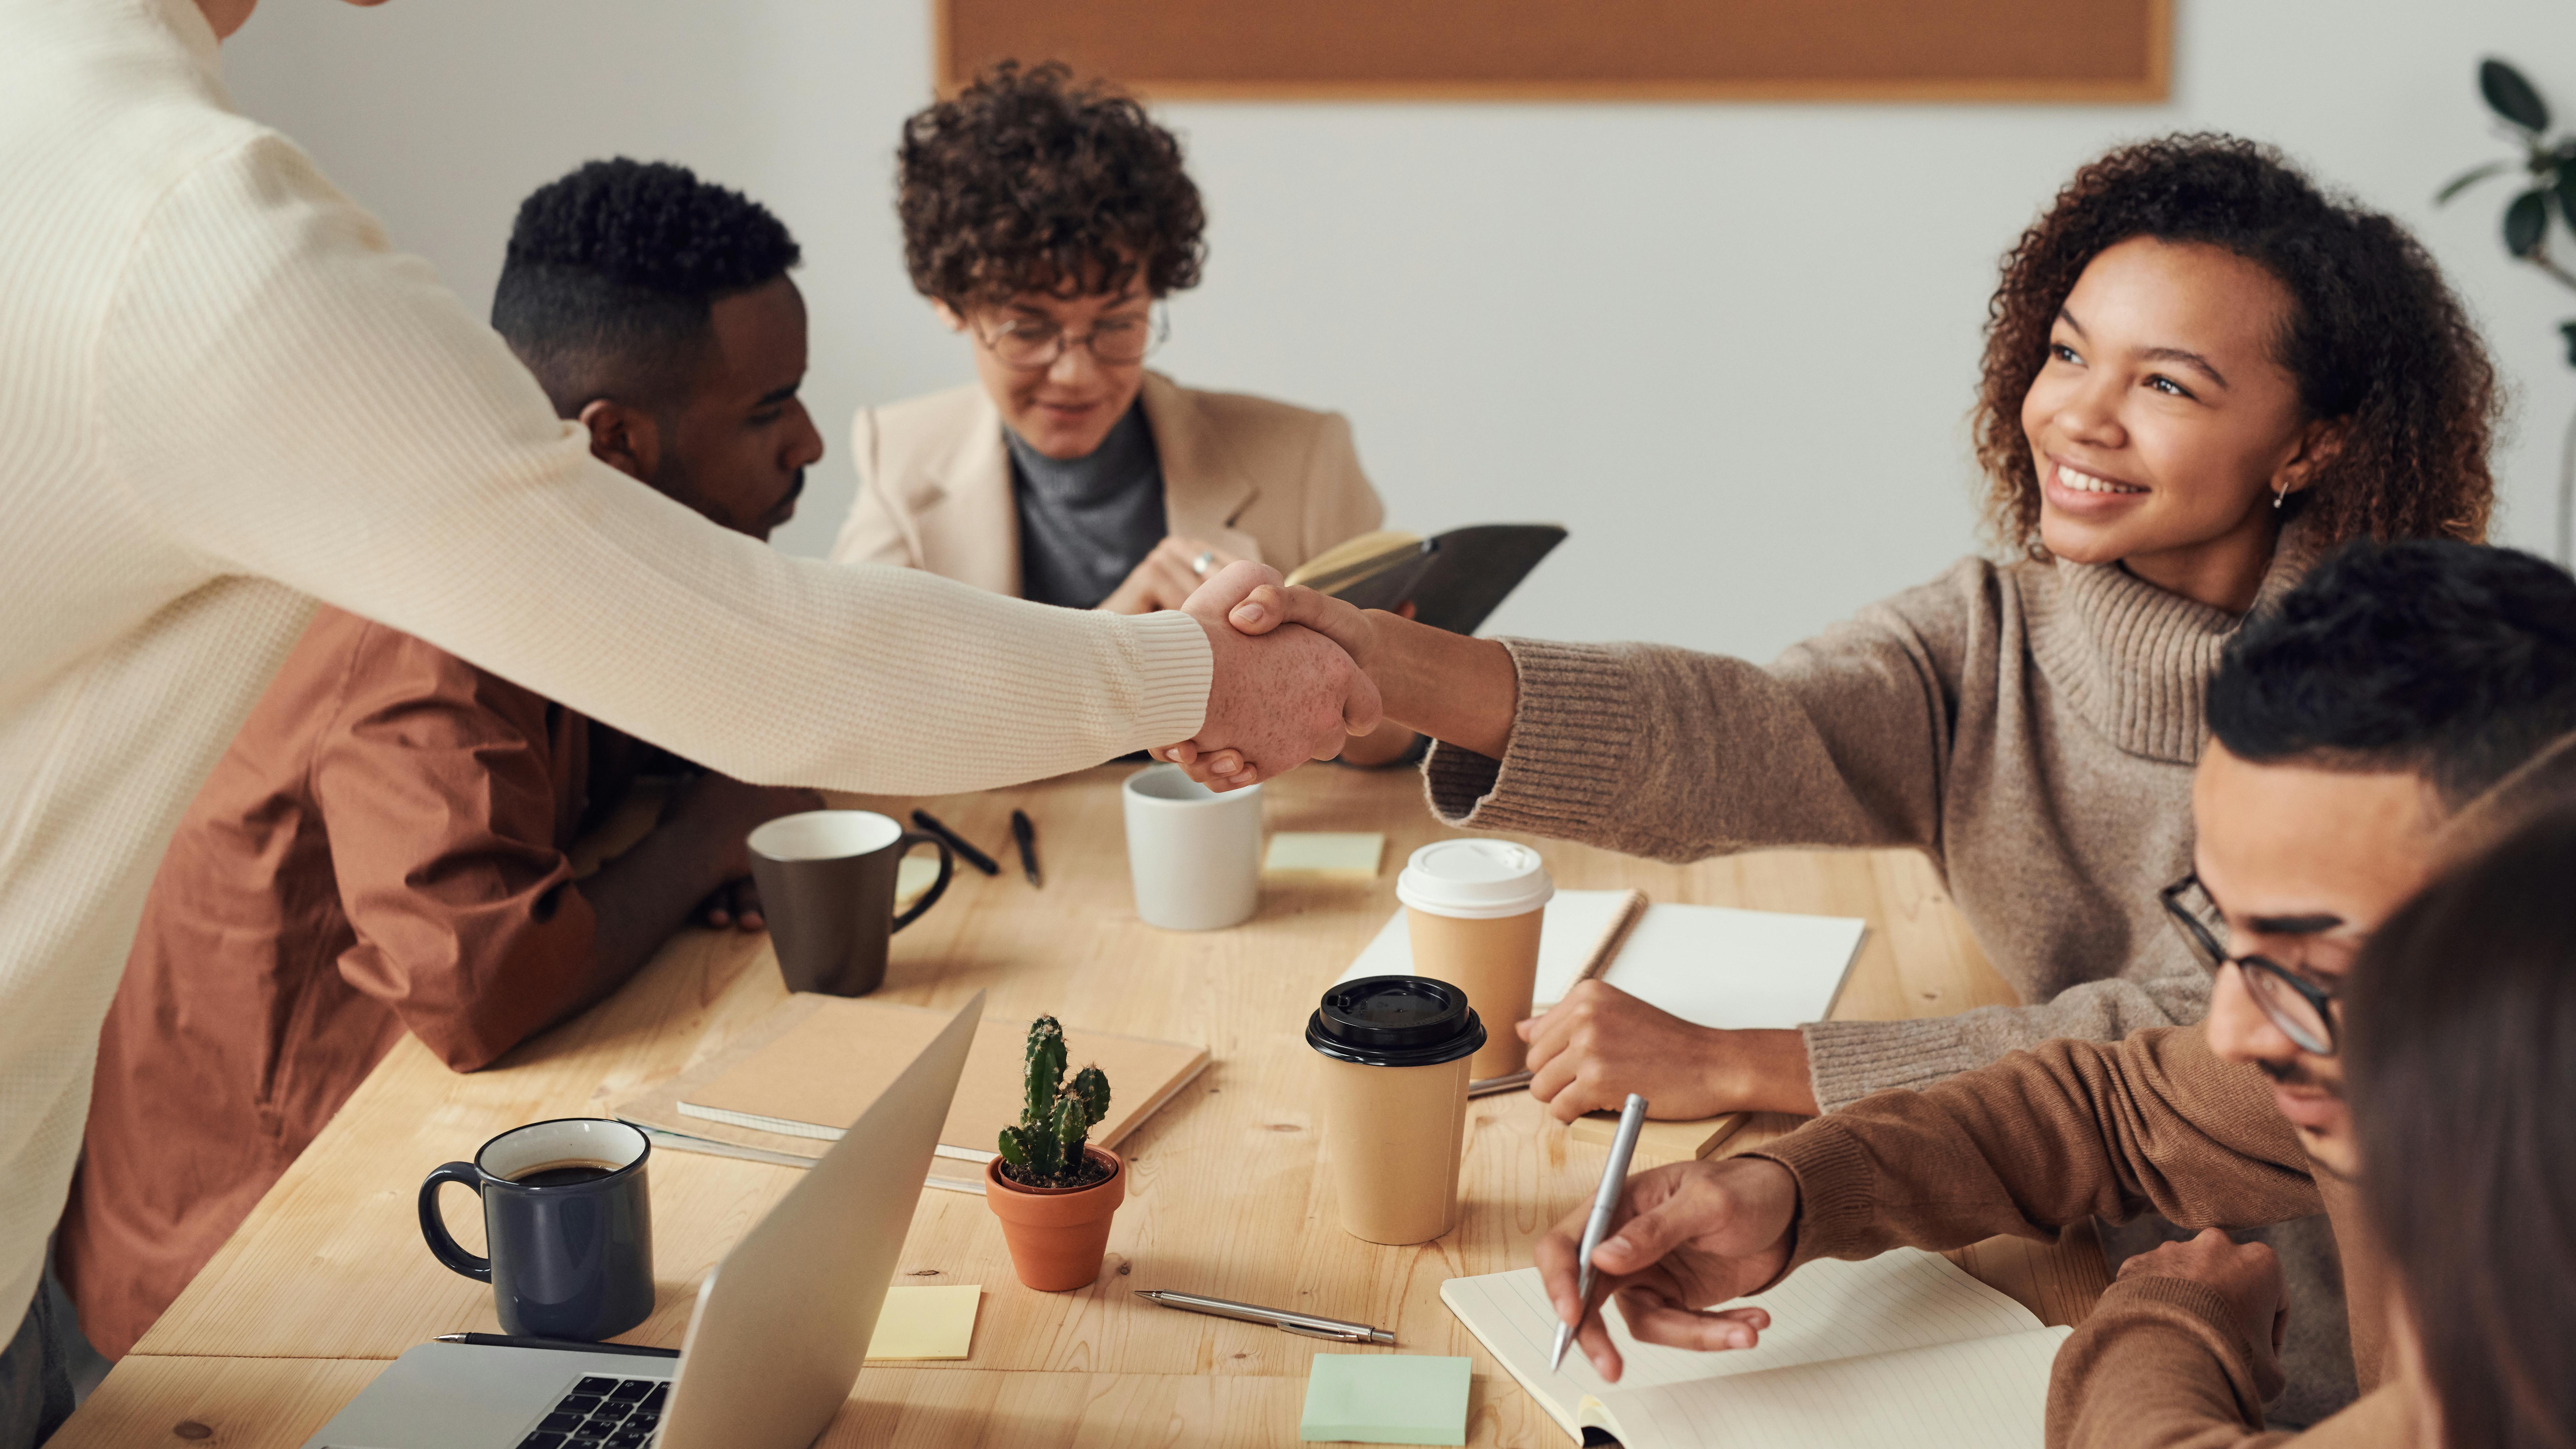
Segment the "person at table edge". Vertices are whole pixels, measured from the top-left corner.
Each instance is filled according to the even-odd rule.
[[[680,790],[647,835],[588,878],[576,881],[569,848],[617,807],[649,755],[630,738],[418,639],[326,605],[196,797],[161,862],[101,1041],[82,1158],[56,1244],[56,1264],[90,1343],[112,1359],[129,1351],[406,1030],[457,1071],[472,1071],[615,988],[688,920],[759,926],[743,841],[765,819],[822,805],[819,796],[700,774]],[[595,162],[534,192],[520,208],[496,291],[492,322],[563,415],[586,429],[593,455],[726,528],[758,539],[785,522],[823,445],[796,394],[807,364],[803,302],[788,272],[800,252],[784,226],[758,205],[672,165]]]
[[[1320,637],[1247,651],[1218,616],[1166,611],[1134,618],[1041,608],[918,573],[792,559],[723,529],[599,462],[503,344],[287,139],[234,111],[222,82],[219,40],[248,18],[240,0],[0,0],[0,171],[12,202],[0,211],[0,492],[12,509],[0,560],[0,947],[0,1323],[19,1318],[0,1365],[42,1352],[53,1325],[35,1292],[79,1149],[97,1035],[160,854],[190,799],[300,636],[318,601],[391,626],[677,755],[745,781],[896,793],[973,789],[1054,774],[1203,730],[1235,736],[1282,768],[1378,723],[1374,688]],[[51,1393],[26,1421],[0,1416],[0,1445],[28,1438],[53,1410]]]
[[[2054,1040],[1923,1088],[1871,1095],[1738,1158],[1653,1169],[1627,1181],[1617,1230],[1593,1256],[1631,1331],[1644,1341],[1717,1351],[1758,1342],[1764,1311],[1716,1307],[1821,1257],[1862,1258],[1895,1247],[1952,1248],[2005,1232],[2044,1240],[2089,1215],[2123,1220],[2150,1207],[2186,1229],[2244,1228],[2324,1211],[2334,1224],[2362,1399],[2298,1439],[2317,1446],[2416,1444],[2417,1403],[2386,1353],[2387,1260],[2359,1211],[2355,1175],[2418,1169],[2357,1159],[2345,1082],[2342,985],[2376,930],[2442,869],[2576,797],[2576,578],[2529,554],[2451,542],[2349,545],[2238,636],[2209,686],[2214,743],[2197,768],[2195,872],[2159,894],[2159,907],[2218,976],[2203,1025],[2140,1030],[2119,1042]],[[2263,1402],[2280,1390],[2281,1277],[2266,1248],[2207,1231],[2133,1257],[2056,1356],[2047,1411],[2051,1446],[2223,1449],[2282,1441],[2265,1433]],[[1580,1210],[1542,1237],[1534,1254],[1560,1315],[1572,1317]],[[1579,1336],[1599,1370],[1615,1377],[1619,1360],[1596,1313]],[[2517,1316],[2546,1310],[2525,1296],[2556,1289],[2518,1280],[2486,1285]],[[2487,963],[2467,954],[2447,956],[2449,976],[2466,983]],[[2423,1110],[2490,1112],[2496,1103],[2442,1100]],[[2289,1294],[2289,1323],[2315,1309]],[[2423,1022],[2387,1021],[2384,1033],[2424,1029]]]
[[[1658,1117],[1693,1119],[1733,1110],[1832,1111],[1884,1088],[1921,1085],[2057,1036],[2115,1039],[2137,1028],[2198,1020],[2211,976],[2164,928],[2153,892],[2189,868],[2191,773],[2207,739],[2202,697],[2209,669],[2249,611],[2287,591],[2321,551],[2351,536],[2481,538],[2493,496],[2487,451],[2497,392],[2483,344],[2430,258],[2393,220],[2328,196],[2269,147],[2205,134],[2130,144],[2084,165],[2006,259],[1991,309],[1976,425],[1989,528],[2010,562],[1973,558],[1792,648],[1770,666],[1667,647],[1462,638],[1297,591],[1273,603],[1340,636],[1385,690],[1389,718],[1438,739],[1424,766],[1432,807],[1446,825],[1554,836],[1670,861],[1777,846],[1916,847],[1932,860],[1987,956],[2024,1004],[1914,1020],[1814,1022],[1792,1030],[1710,1031],[1592,982],[1519,1031],[1530,1041],[1534,1091],[1560,1121],[1644,1094]],[[2289,1420],[2322,1418],[2355,1392],[2348,1352],[2331,1335],[2295,1345]],[[2330,1301],[2338,1288],[2322,1222],[2272,1230],[2303,1298]],[[2144,1219],[2103,1239],[2114,1262],[2161,1231]],[[1227,760],[1217,751],[1192,767],[1214,777]]]
[[[831,555],[836,562],[903,565],[1051,605],[1128,614],[1178,607],[1214,568],[1245,558],[1286,571],[1382,522],[1383,508],[1361,467],[1346,419],[1263,398],[1182,387],[1144,364],[1166,329],[1161,303],[1201,280],[1205,215],[1176,138],[1132,99],[1095,80],[1077,86],[1060,63],[1025,69],[1006,61],[907,119],[898,151],[898,212],[911,281],[947,326],[971,340],[977,383],[857,412],[850,441],[860,486]],[[1413,748],[1414,734],[1396,725],[1348,744],[1341,758],[1361,766],[1391,761]]]

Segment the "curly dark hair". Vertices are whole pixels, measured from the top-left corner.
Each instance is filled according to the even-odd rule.
[[[2349,420],[2339,450],[2288,505],[2317,515],[2328,537],[2484,539],[2494,496],[2487,455],[2500,407],[2494,368],[2473,325],[2422,246],[2394,220],[2323,192],[2273,148],[2222,134],[2182,134],[2122,147],[2084,165],[2006,257],[1989,313],[1975,428],[1978,458],[1989,479],[1984,504],[1987,526],[1998,545],[2042,559],[2040,484],[2020,415],[2024,398],[2047,360],[2051,324],[2086,266],[2104,250],[2136,237],[2216,246],[2259,265],[2282,285],[2291,302],[2288,323],[2276,345],[2277,358],[2296,378],[2309,417]]]
[[[774,215],[738,192],[702,181],[686,167],[620,158],[589,163],[531,193],[519,207],[494,300],[492,322],[564,411],[613,392],[650,404],[670,401],[692,376],[715,300],[780,278],[801,260],[800,247]]]
[[[1204,258],[1204,212],[1175,136],[1150,120],[1140,103],[1097,80],[1074,85],[1068,67],[1052,62],[1029,69],[1007,60],[983,72],[954,98],[933,104],[908,118],[898,150],[898,208],[911,280],[920,293],[959,308],[1041,290],[1060,296],[1121,291],[1140,276],[1149,295],[1161,297],[1196,285]]]

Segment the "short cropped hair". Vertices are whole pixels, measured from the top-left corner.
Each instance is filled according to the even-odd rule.
[[[798,243],[769,211],[735,191],[702,181],[684,166],[619,159],[591,162],[531,193],[519,208],[493,304],[492,323],[539,379],[562,416],[574,416],[589,400],[612,395],[645,407],[669,406],[685,395],[707,339],[713,302],[781,277],[802,258]]]
[[[2312,514],[2327,539],[2484,538],[2494,498],[2488,454],[2500,407],[2495,371],[2475,326],[2423,246],[2394,219],[2321,189],[2274,148],[2223,134],[2180,134],[2118,148],[2083,166],[2008,254],[1989,308],[1981,387],[1973,418],[1979,460],[1988,477],[1984,510],[1989,534],[2006,550],[2043,558],[2040,481],[2020,415],[2024,399],[2047,361],[2050,327],[2087,265],[2106,249],[2138,237],[2216,247],[2258,265],[2284,289],[2290,308],[2274,357],[2296,379],[2305,415],[2346,424],[2339,449],[2285,505],[2285,514]]]
[[[2251,762],[2302,762],[2335,769],[2409,772],[2424,776],[2450,808],[2459,808],[2576,727],[2576,579],[2544,559],[2515,550],[2447,541],[2421,540],[2389,544],[2354,542],[2331,554],[2275,604],[2249,620],[2227,648],[2207,690],[2208,719],[2215,736],[2232,753]]]
[[[1175,136],[1150,120],[1140,103],[1097,80],[1074,85],[1067,67],[1053,62],[1026,70],[1007,60],[985,71],[955,97],[935,103],[907,119],[898,149],[898,208],[911,280],[921,294],[960,309],[1038,291],[1060,296],[1120,292],[1136,280],[1156,298],[1197,285],[1204,256],[1204,210]]]

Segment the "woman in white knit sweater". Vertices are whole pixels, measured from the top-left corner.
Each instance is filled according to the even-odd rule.
[[[1336,649],[1310,636],[1269,655],[1242,655],[1220,619],[1172,611],[1132,618],[1037,608],[910,570],[844,568],[782,558],[597,464],[504,346],[284,138],[232,112],[220,78],[218,39],[248,16],[244,0],[0,0],[0,479],[10,527],[0,546],[0,1325],[30,1304],[80,1141],[97,1032],[162,842],[320,599],[411,633],[608,723],[751,782],[906,792],[975,788],[1059,772],[1211,728],[1240,733],[1280,766],[1338,742],[1345,708],[1373,726],[1374,694]],[[29,1440],[49,1416],[39,1313],[0,1358],[0,1449]]]

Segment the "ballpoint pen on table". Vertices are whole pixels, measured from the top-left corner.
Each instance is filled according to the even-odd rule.
[[[1162,1306],[1265,1325],[1289,1332],[1346,1342],[1391,1345],[1396,1343],[1394,1333],[1362,1323],[1338,1320],[1289,1310],[1267,1308],[1173,1291],[1137,1290],[1135,1295]]]
[[[911,817],[917,827],[938,836],[949,844],[955,852],[971,866],[987,876],[997,876],[1001,870],[999,864],[927,811],[916,808],[911,813]]]
[[[439,1335],[436,1341],[473,1345],[529,1348],[672,1359],[680,1357],[678,1349],[604,1342],[596,1343],[535,1337],[467,1332]]]
[[[1626,1177],[1648,1105],[1646,1099],[1632,1093],[1627,1096],[1604,1173],[1580,1242],[1578,1280],[1579,1316],[1576,1324],[1559,1323],[1551,1355],[1551,1372],[1560,1366],[1582,1316],[1590,1313],[1589,1297],[1594,1278],[1593,1254],[1605,1238]]]
[[[1022,811],[1015,808],[1011,816],[1011,826],[1026,878],[1033,887],[1041,887],[1043,883],[1036,853],[1034,826],[1033,821]]]

